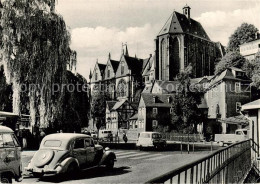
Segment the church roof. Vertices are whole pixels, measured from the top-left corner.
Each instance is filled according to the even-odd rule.
[[[118,101],[106,101],[108,108],[109,111],[112,109],[117,102]]]
[[[119,61],[111,60],[110,60],[112,67],[114,71],[117,71],[117,69],[119,65],[120,62]]]
[[[98,63],[98,67],[99,67],[101,73],[103,74],[104,71],[106,67],[106,64],[102,64]]]
[[[178,12],[174,11],[169,18],[159,33],[158,36],[166,34],[182,33],[186,33],[194,35],[205,39],[210,41],[210,39],[204,29],[200,23],[191,18],[188,18],[184,15]]]
[[[133,73],[140,74],[142,72],[143,60],[138,58],[128,56],[124,55],[125,60],[129,68],[132,72]]]

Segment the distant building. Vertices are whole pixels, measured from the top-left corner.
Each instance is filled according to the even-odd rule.
[[[250,41],[243,44],[239,46],[240,50],[240,54],[250,61],[254,59],[255,59],[256,56],[260,54],[260,37],[258,33],[256,33],[255,40]]]
[[[208,117],[209,123],[213,124],[217,122],[217,121],[221,122],[222,128],[222,132],[225,133],[229,132],[229,127],[225,120],[226,118],[238,115],[240,110],[241,106],[242,105],[250,101],[251,97],[250,79],[246,76],[245,72],[240,69],[233,67],[231,67],[220,73],[216,75],[208,82],[207,87],[205,91],[204,97],[206,101],[208,108]]]

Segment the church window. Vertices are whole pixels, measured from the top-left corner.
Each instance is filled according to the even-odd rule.
[[[124,73],[124,64],[122,62],[121,67],[121,75],[125,74]]]
[[[98,76],[96,72],[95,75],[95,80],[97,80]]]
[[[106,71],[108,72],[107,75],[108,78],[110,78],[110,70]]]
[[[118,84],[117,90],[118,94],[119,97],[123,97],[126,96],[127,86],[125,80],[121,79]]]

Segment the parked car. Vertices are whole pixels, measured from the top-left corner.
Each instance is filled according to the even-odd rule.
[[[158,149],[158,148],[162,148],[162,149],[166,147],[167,146],[166,141],[165,139],[162,139],[162,135],[158,132],[141,132],[137,142],[136,145],[141,151],[144,148],[152,147]]]
[[[29,164],[25,169],[36,177],[40,177],[46,174],[55,174],[68,173],[72,175],[76,173],[80,170],[98,166],[105,165],[108,169],[112,169],[116,160],[116,156],[114,152],[110,151],[109,148],[103,149],[102,145],[95,145],[92,137],[84,134],[69,133],[65,133],[59,134],[51,134],[45,137],[42,141],[39,149],[34,155]]]
[[[99,140],[104,141],[109,141],[110,139],[111,134],[113,134],[111,130],[99,130]]]
[[[249,139],[249,135],[248,131],[250,130],[244,129],[237,129],[234,134],[215,134],[215,142],[217,142],[221,145],[223,146],[225,144],[234,144],[232,143],[243,141]]]
[[[21,181],[22,179],[22,173],[21,152],[21,147],[12,129],[9,128],[4,126],[0,126],[0,173],[1,183],[12,183],[12,181],[13,177],[16,181]]]

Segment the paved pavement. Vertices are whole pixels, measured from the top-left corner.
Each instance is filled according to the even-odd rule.
[[[189,154],[175,151],[161,151],[163,152],[155,151],[123,150],[114,150],[117,157],[117,161],[113,170],[109,171],[104,168],[98,168],[87,171],[82,172],[79,177],[72,180],[64,180],[60,178],[49,176],[44,177],[40,180],[24,172],[24,179],[22,183],[48,183],[59,182],[66,183],[98,183],[144,183],[150,179],[163,174],[171,170],[175,169],[193,161],[203,157],[210,153],[209,151],[197,152]],[[22,158],[23,166],[27,166],[31,158],[35,152],[33,151],[23,151],[22,154]]]

